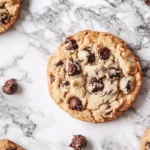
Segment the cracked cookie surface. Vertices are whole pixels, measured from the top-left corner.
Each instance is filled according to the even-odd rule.
[[[9,29],[14,23],[18,17],[20,12],[20,6],[21,0],[0,0],[0,33],[2,33]]]
[[[141,139],[141,145],[140,150],[150,150],[150,128],[146,130],[143,135]]]
[[[58,105],[63,109],[69,113],[73,117],[85,121],[97,123],[105,122],[113,120],[123,114],[133,103],[139,91],[142,81],[142,75],[140,65],[138,60],[128,47],[123,41],[116,37],[108,33],[98,32],[87,30],[78,32],[74,35],[70,36],[63,42],[54,55],[50,57],[48,64],[47,71],[49,91],[51,96]]]
[[[4,140],[0,140],[0,150],[25,150],[23,148],[9,140],[5,139]]]

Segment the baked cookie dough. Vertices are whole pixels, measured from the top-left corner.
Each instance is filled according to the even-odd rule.
[[[18,17],[20,12],[20,6],[21,0],[0,0],[0,33],[2,33],[9,29],[14,23]]]
[[[25,150],[23,148],[9,140],[5,139],[4,140],[0,140],[0,150]]]
[[[113,120],[117,118],[125,112],[133,103],[139,91],[142,81],[142,77],[141,68],[137,57],[133,54],[129,48],[123,41],[116,37],[108,33],[87,30],[78,32],[74,35],[67,37],[65,41],[60,45],[57,51],[54,55],[50,57],[47,68],[48,84],[50,95],[59,106],[66,111],[73,117],[81,120],[89,122],[100,123],[109,121]]]

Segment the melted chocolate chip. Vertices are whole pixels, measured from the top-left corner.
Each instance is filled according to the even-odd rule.
[[[71,99],[70,97],[69,104],[69,108],[71,108],[73,110],[81,111],[82,109],[82,103],[80,99],[76,97],[72,97]]]
[[[68,37],[65,41],[66,46],[66,50],[74,50],[78,48],[78,46],[76,40],[69,38]]]
[[[89,63],[91,63],[95,61],[95,56],[92,52],[91,54],[91,50],[88,50],[91,48],[86,48],[88,49],[83,49],[89,53],[88,60]]]
[[[108,70],[108,75],[110,79],[119,78],[121,77],[121,71],[113,67],[110,67]]]
[[[51,74],[50,77],[51,82],[52,84],[55,80],[55,76]]]
[[[68,75],[71,76],[77,75],[81,73],[81,69],[79,64],[77,63],[75,63],[70,60],[68,63]]]
[[[65,87],[69,85],[70,85],[69,81],[63,80],[62,82],[61,80],[60,87]]]
[[[63,61],[60,61],[55,64],[58,68],[58,66],[62,66],[64,64]]]
[[[100,48],[99,55],[100,53],[100,57],[102,60],[106,60],[109,59],[110,54],[110,50],[106,47],[105,47],[101,49]]]
[[[150,150],[150,142],[147,142],[145,146],[145,150]]]
[[[2,88],[4,93],[12,95],[10,94],[12,94],[16,93],[18,85],[15,79],[9,79],[11,80],[7,80],[5,83]]]
[[[150,6],[150,0],[144,0],[145,4],[149,6]]]
[[[96,92],[101,91],[104,87],[104,83],[103,85],[102,79],[97,80],[97,79],[98,78],[94,77],[90,79],[89,83],[88,83],[91,88],[92,86],[91,92]]]
[[[81,150],[87,146],[87,141],[85,137],[81,135],[75,135],[73,139],[72,138],[72,142],[69,146],[73,148],[75,150]]]
[[[9,16],[8,18],[8,13],[2,13],[0,16],[0,23],[5,24],[8,22]]]

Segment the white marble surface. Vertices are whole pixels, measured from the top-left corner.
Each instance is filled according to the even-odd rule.
[[[150,7],[146,6],[142,0],[41,0],[24,0],[22,7],[20,18],[13,28],[6,33],[0,35],[0,87],[3,85],[4,81],[10,78],[17,78],[19,85],[19,89],[17,94],[12,96],[5,95],[0,89],[0,139],[7,138],[21,145],[27,150],[72,150],[68,147],[69,146],[73,134],[82,134],[86,136],[89,141],[88,147],[85,150],[139,150],[140,138],[146,128],[150,126]],[[115,121],[103,124],[92,124],[79,121],[72,118],[62,110],[58,108],[55,104],[49,97],[46,78],[46,67],[49,56],[54,53],[57,47],[65,37],[65,36],[86,28],[103,31],[107,31],[116,35],[125,40],[138,56],[141,62],[143,71],[143,85],[136,102],[130,110],[121,117]]]

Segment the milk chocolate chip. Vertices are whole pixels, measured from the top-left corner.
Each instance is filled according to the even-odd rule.
[[[11,80],[7,80],[4,84],[2,88],[3,92],[10,95],[16,93],[18,85],[15,79],[9,79]]]
[[[70,98],[69,103],[69,108],[71,108],[73,110],[81,111],[82,109],[82,102],[79,98],[75,97],[71,97],[73,98]]]
[[[81,150],[87,146],[87,141],[85,137],[81,135],[75,135],[73,139],[72,138],[72,143],[70,144],[70,148],[71,147],[75,150]]]

